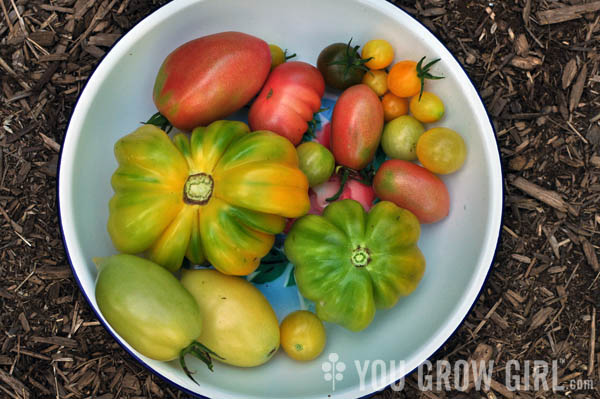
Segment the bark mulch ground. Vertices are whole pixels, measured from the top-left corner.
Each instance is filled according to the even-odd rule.
[[[491,359],[495,361],[491,390],[462,392],[441,390],[418,391],[418,373],[408,375],[403,392],[383,391],[376,398],[600,398],[600,344],[596,330],[600,313],[600,272],[598,256],[600,239],[600,54],[600,1],[562,0],[461,1],[457,0],[405,0],[393,2],[427,25],[459,59],[482,95],[495,125],[505,176],[505,209],[499,248],[488,281],[467,319],[431,360]],[[57,219],[56,176],[58,154],[70,113],[86,79],[113,43],[137,22],[163,4],[165,0],[0,0],[0,311],[0,398],[180,398],[186,395],[152,375],[125,353],[99,324],[78,289],[66,260]],[[564,391],[509,391],[506,386],[506,367],[509,359],[556,361],[559,382]]]

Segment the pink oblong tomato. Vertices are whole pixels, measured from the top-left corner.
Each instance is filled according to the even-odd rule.
[[[158,73],[153,90],[153,100],[159,112],[165,116],[174,127],[187,131],[199,126],[205,126],[240,109],[256,95],[264,83],[269,73],[271,62],[270,50],[266,42],[256,37],[241,32],[223,32],[195,39],[180,46],[167,56]]]
[[[383,163],[378,170],[374,178],[373,185],[376,195],[382,200],[391,201],[400,207],[408,210],[415,214],[421,223],[434,223],[446,217],[449,212],[449,193],[443,181],[438,177],[423,167],[408,161],[392,159]]]
[[[341,165],[357,170],[364,168],[374,157],[380,142],[384,123],[384,113],[381,101],[371,88],[364,84],[358,84],[347,89],[341,94],[336,103],[333,112],[331,122],[331,148],[337,162]]]
[[[317,68],[307,63],[299,61],[293,61],[284,63],[276,67],[271,73],[261,92],[251,106],[248,116],[249,124],[252,130],[269,130],[287,138],[295,145],[299,144],[303,135],[308,130],[308,122],[312,120],[314,114],[319,110],[325,87],[324,79]]]

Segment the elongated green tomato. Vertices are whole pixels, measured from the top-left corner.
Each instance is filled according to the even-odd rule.
[[[409,104],[410,111],[416,119],[424,123],[432,123],[440,120],[443,116],[445,111],[443,102],[436,94],[429,92],[423,92],[421,96],[417,95],[412,97]]]
[[[335,166],[335,161],[332,153],[322,145],[316,142],[305,142],[298,146],[297,149],[299,161],[299,169],[307,176],[310,188],[323,183],[331,177]]]
[[[189,353],[201,358],[212,371],[211,356],[212,352],[195,341],[202,332],[202,318],[200,310],[192,296],[174,276],[162,267],[150,261],[133,255],[120,254],[104,258],[95,259],[98,269],[95,292],[96,300],[102,314],[114,330],[130,345],[141,354],[152,359],[163,361],[170,361],[179,358],[184,371],[192,378],[182,358]]]
[[[197,340],[219,354],[218,360],[224,363],[241,367],[252,367],[260,365],[270,360],[279,347],[280,343],[280,332],[277,318],[270,304],[261,292],[245,279],[238,277],[225,275],[214,270],[206,269],[199,270],[183,270],[182,274],[181,283],[194,297],[200,309],[203,321],[203,331]]]
[[[386,201],[377,202],[367,213],[358,201],[347,199],[331,203],[320,216],[310,214],[296,220],[286,238],[284,245],[286,255],[295,266],[295,277],[298,288],[302,295],[316,303],[316,313],[320,320],[339,324],[352,331],[362,330],[370,324],[377,309],[395,306],[400,297],[410,294],[417,286],[424,272],[425,260],[417,245],[420,232],[419,222],[411,212]]]
[[[314,313],[306,310],[299,310],[289,314],[282,322],[280,327],[281,333],[281,345],[287,355],[296,360],[301,361],[306,361],[313,360],[321,354],[326,344],[326,332],[322,322]]]
[[[391,158],[412,161],[417,159],[416,146],[419,138],[425,130],[422,124],[412,116],[408,115],[403,115],[385,124],[382,136],[381,143],[383,149],[386,155]]]
[[[453,173],[462,167],[466,157],[466,146],[461,136],[454,130],[442,127],[433,128],[425,132],[418,140],[416,150],[418,159],[423,165],[427,169],[434,173],[443,174]]]

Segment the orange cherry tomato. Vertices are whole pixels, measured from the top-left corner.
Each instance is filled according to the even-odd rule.
[[[364,59],[373,58],[364,64],[372,70],[377,70],[385,68],[390,65],[394,57],[394,50],[390,43],[382,39],[375,39],[369,41],[364,45],[360,56]]]
[[[430,123],[435,122],[441,119],[445,111],[443,102],[438,96],[430,92],[423,92],[421,96],[417,95],[412,97],[409,104],[410,111],[416,119],[424,123]]]
[[[308,361],[313,359],[320,355],[325,346],[326,340],[326,333],[322,322],[314,313],[304,310],[298,310],[288,315],[282,322],[280,328],[281,345],[285,352],[293,359],[300,361]]]
[[[383,106],[384,112],[384,117],[386,123],[400,116],[408,114],[409,108],[409,101],[405,98],[399,97],[388,91],[383,97],[381,101]]]
[[[436,59],[423,66],[424,56],[418,63],[411,60],[407,60],[401,61],[393,65],[388,74],[388,88],[391,92],[400,97],[412,97],[421,93],[424,85],[425,79],[442,79],[443,77],[433,75],[429,72],[431,67],[441,59]]]
[[[387,73],[383,70],[371,70],[366,72],[363,78],[362,82],[368,86],[379,96],[383,96],[387,91]]]

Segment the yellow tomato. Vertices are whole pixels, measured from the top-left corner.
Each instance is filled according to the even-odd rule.
[[[280,327],[281,345],[285,352],[293,359],[300,361],[308,361],[314,359],[320,355],[325,347],[326,339],[326,334],[325,329],[321,321],[314,313],[304,310],[299,310],[288,315],[282,322]]]
[[[256,287],[243,278],[223,274],[215,270],[207,269],[183,270],[182,274],[181,283],[194,297],[199,307],[203,322],[202,334],[196,340],[222,357],[215,359],[227,364],[243,367],[251,367],[260,365],[268,361],[278,349],[280,344],[280,332],[277,318],[274,311],[265,297]]]
[[[379,96],[383,96],[387,91],[387,73],[383,70],[371,70],[366,72],[363,78],[362,82],[368,86]]]
[[[416,148],[417,158],[425,168],[434,173],[441,174],[447,174],[452,173],[460,169],[465,160],[467,151],[465,143],[462,137],[456,132],[448,128],[440,127],[428,130],[419,137]]]
[[[361,57],[364,59],[373,58],[364,64],[369,68],[375,70],[382,69],[390,65],[394,57],[394,50],[390,43],[382,39],[375,39],[367,42],[363,47]]]
[[[390,91],[384,95],[382,99],[382,103],[384,111],[384,117],[386,123],[392,120],[408,113],[409,107],[409,101],[405,98],[399,97],[392,93]]]
[[[430,92],[423,92],[421,96],[417,95],[413,96],[410,101],[409,106],[410,111],[416,119],[424,123],[430,123],[435,122],[441,119],[445,111],[443,102],[438,96]]]

